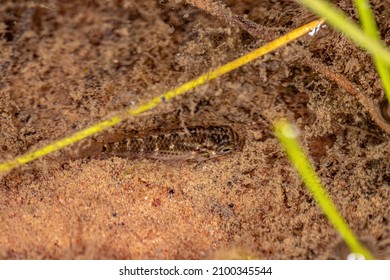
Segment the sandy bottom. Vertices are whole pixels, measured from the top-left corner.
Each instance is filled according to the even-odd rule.
[[[337,32],[324,27],[315,37],[307,36],[277,51],[196,89],[141,116],[130,119],[94,138],[16,169],[0,177],[0,259],[243,259],[345,259],[349,252],[289,163],[272,130],[272,121],[284,116],[301,127],[301,140],[332,199],[352,229],[377,258],[390,258],[390,139],[361,101],[308,64],[313,61],[326,66],[338,77],[342,77],[362,92],[372,104],[381,103],[383,92],[370,57]],[[237,26],[181,1],[38,1],[20,1],[4,0],[0,6],[0,153],[2,162],[75,132],[129,106],[137,105],[265,43]],[[156,160],[120,158],[96,158],[81,151],[81,145],[114,137],[119,134],[136,135],[175,126],[221,124],[233,126],[245,140],[242,149],[226,156],[202,162],[165,162]],[[275,38],[315,18],[293,1],[224,1],[234,14],[245,15]],[[390,3],[372,0],[382,37],[389,46]],[[340,7],[356,19],[351,1],[338,1]],[[80,153],[80,158],[74,159],[68,155]]]

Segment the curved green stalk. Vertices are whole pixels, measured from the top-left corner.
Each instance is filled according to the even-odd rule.
[[[385,66],[380,66],[380,76],[387,70],[383,67],[390,68],[390,52],[381,41],[373,39],[372,35],[378,36],[370,23],[371,27],[367,27],[367,34],[364,32],[341,11],[326,1],[322,0],[296,0],[300,3],[327,20],[325,21],[334,28],[342,32],[357,44],[371,54],[375,60],[381,60],[380,65],[382,64]],[[390,94],[386,84],[385,92],[390,103]],[[364,23],[366,26],[367,15],[364,15]],[[368,20],[368,22],[372,22],[374,20]],[[390,79],[386,79],[385,84]]]
[[[307,187],[312,194],[326,216],[342,237],[353,253],[357,253],[363,255],[365,259],[374,259],[373,255],[361,244],[342,216],[338,211],[325,190],[321,184],[320,180],[306,155],[297,140],[298,132],[294,127],[284,120],[280,120],[275,123],[274,127],[277,137],[282,144],[287,154],[289,159],[296,169]]]
[[[373,14],[371,10],[369,1],[365,0],[355,0],[355,5],[357,8],[362,27],[365,33],[373,39],[379,41],[380,39],[379,33]],[[390,101],[390,67],[383,62],[381,58],[375,55],[373,57],[376,68],[381,81],[388,100]]]

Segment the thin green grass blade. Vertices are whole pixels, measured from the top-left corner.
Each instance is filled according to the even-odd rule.
[[[342,216],[338,211],[325,190],[321,184],[320,180],[306,155],[305,154],[297,139],[298,133],[296,129],[285,120],[280,120],[275,123],[274,127],[277,136],[284,148],[287,154],[289,159],[298,172],[301,178],[327,217],[342,237],[353,253],[361,254],[366,259],[374,259],[373,255],[361,244]]]
[[[373,14],[371,10],[369,1],[365,0],[355,0],[355,5],[358,11],[361,24],[363,29],[365,33],[373,39],[379,41],[380,37],[379,33]],[[374,62],[383,87],[388,100],[390,101],[390,69],[381,59],[381,58],[375,55],[374,57]]]
[[[389,66],[390,66],[390,51],[382,42],[374,40],[368,35],[366,34],[340,10],[336,8],[326,1],[320,0],[297,0],[297,1],[325,19],[328,24],[347,35],[353,41],[372,55],[377,57]]]

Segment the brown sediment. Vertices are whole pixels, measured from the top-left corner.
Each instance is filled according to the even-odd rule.
[[[312,57],[304,57],[303,59],[297,62],[309,67],[314,71],[318,72],[331,81],[336,83],[347,92],[356,97],[356,98],[362,105],[370,115],[373,121],[382,129],[387,133],[390,134],[390,122],[386,121],[381,115],[377,103],[359,90],[359,87],[334,69],[324,64],[319,60]],[[186,2],[199,8],[223,20],[232,25],[235,25],[241,28],[256,38],[268,41],[276,38],[275,34],[270,34],[268,30],[254,22],[239,15],[232,13],[231,10],[222,5],[217,2],[210,0],[186,0]]]
[[[331,198],[352,229],[377,258],[389,259],[390,176],[389,136],[372,119],[373,114],[358,98],[361,91],[371,102],[382,100],[380,83],[370,57],[339,34],[323,27],[315,36],[302,38],[279,50],[198,88],[139,117],[129,119],[100,135],[11,171],[0,178],[0,259],[205,259],[209,258],[320,259],[345,258],[345,246],[292,168],[273,133],[272,121],[280,117],[287,117],[301,128],[301,140]],[[259,45],[258,39],[269,41],[315,18],[292,1],[215,1],[213,15],[180,1],[54,1],[5,1],[0,5],[0,65],[3,69],[0,90],[0,159],[4,161],[80,130],[114,113],[143,102],[238,57]],[[111,157],[74,159],[66,156],[73,153],[99,153],[103,147],[89,144],[116,142],[120,137],[209,124],[230,125],[241,136],[245,134],[245,142],[242,148],[225,156],[201,162],[165,162],[157,160]],[[389,19],[383,15],[388,7],[387,1],[372,1],[379,28],[387,44]],[[355,16],[350,1],[343,0],[338,3],[351,17]],[[220,11],[228,12],[226,18],[220,17]]]

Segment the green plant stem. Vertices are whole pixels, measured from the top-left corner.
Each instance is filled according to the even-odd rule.
[[[274,127],[277,137],[282,144],[287,154],[289,159],[298,172],[301,178],[329,220],[340,234],[347,244],[352,252],[361,254],[367,259],[375,259],[372,255],[359,241],[344,219],[338,211],[325,190],[321,184],[320,180],[306,155],[297,140],[297,130],[285,120],[280,120],[275,123]]]
[[[341,11],[336,8],[329,3],[325,1],[321,0],[297,0],[297,1],[311,10],[322,17],[324,17],[329,25],[345,34],[352,40],[361,47],[369,52],[370,54],[379,59],[388,66],[390,66],[390,51],[380,41],[374,40],[368,35],[366,34]]]
[[[357,8],[362,27],[365,33],[373,39],[379,41],[380,39],[379,33],[373,14],[371,10],[369,1],[365,0],[355,0],[355,5]],[[390,69],[381,59],[381,58],[376,55],[373,56],[375,65],[387,98],[390,103]]]

